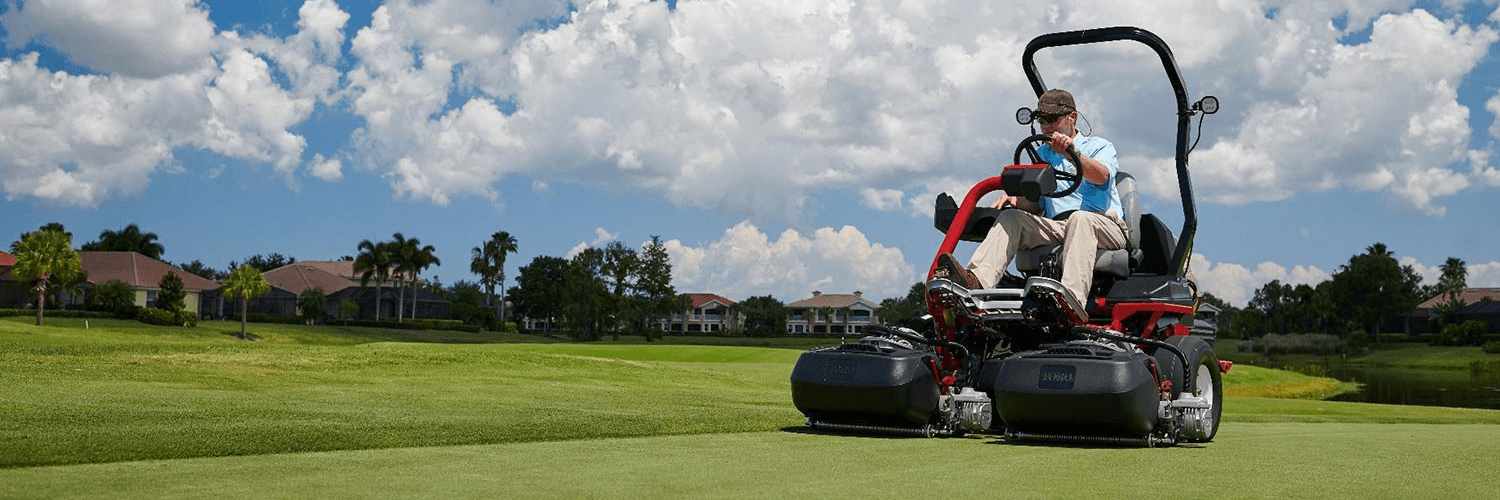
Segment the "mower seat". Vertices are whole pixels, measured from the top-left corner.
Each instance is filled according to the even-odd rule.
[[[1115,180],[1127,226],[1127,240],[1125,249],[1108,250],[1102,249],[1097,251],[1094,272],[1120,278],[1127,278],[1143,259],[1141,248],[1141,216],[1136,183],[1130,174],[1119,171]],[[1061,244],[1048,244],[1032,248],[1019,250],[1015,258],[1016,269],[1026,275],[1033,275],[1040,271],[1043,260],[1055,254],[1061,255]]]

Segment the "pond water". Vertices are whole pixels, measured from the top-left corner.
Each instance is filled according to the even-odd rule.
[[[1466,369],[1446,370],[1398,368],[1363,365],[1329,364],[1289,366],[1283,368],[1311,375],[1323,376],[1362,384],[1361,391],[1339,395],[1331,400],[1340,401],[1490,409],[1500,409],[1500,373],[1492,371],[1484,372]]]

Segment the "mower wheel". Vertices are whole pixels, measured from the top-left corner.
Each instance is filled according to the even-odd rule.
[[[1177,336],[1166,340],[1181,349],[1191,364],[1189,374],[1192,378],[1185,387],[1193,394],[1206,398],[1211,406],[1206,417],[1212,420],[1206,437],[1201,439],[1186,439],[1190,442],[1211,442],[1217,432],[1222,412],[1223,393],[1222,388],[1222,370],[1212,346],[1202,338],[1190,336]]]

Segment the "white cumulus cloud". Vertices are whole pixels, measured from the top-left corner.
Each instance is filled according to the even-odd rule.
[[[1199,286],[1201,292],[1209,293],[1236,307],[1245,307],[1253,297],[1255,290],[1274,280],[1278,280],[1284,284],[1298,285],[1302,284],[1315,285],[1330,278],[1331,273],[1314,266],[1297,265],[1290,269],[1273,262],[1263,262],[1256,265],[1253,269],[1237,263],[1214,263],[1202,254],[1194,253],[1190,266],[1194,279]]]
[[[341,180],[343,176],[342,169],[342,162],[338,159],[326,159],[320,154],[314,156],[314,158],[310,165],[310,174],[316,177],[329,182],[335,182]]]
[[[568,251],[565,255],[566,258],[571,259],[589,248],[601,248],[610,243],[618,240],[618,234],[608,232],[604,227],[597,227],[594,231],[595,236],[593,240],[588,242],[580,242]]]
[[[1453,1],[1413,9],[1410,1],[1343,2],[996,2],[796,0],[683,0],[671,11],[666,2],[641,0],[495,2],[487,0],[389,0],[348,41],[343,33],[351,17],[332,0],[308,0],[299,7],[295,32],[285,36],[215,29],[207,4],[193,0],[33,1],[12,4],[0,19],[12,52],[33,44],[50,47],[93,74],[77,75],[39,69],[35,57],[20,53],[4,62],[0,83],[0,146],[19,148],[0,153],[6,195],[88,205],[141,191],[154,171],[175,168],[173,151],[194,147],[273,166],[293,187],[308,145],[295,130],[322,106],[353,114],[361,121],[341,156],[349,165],[387,178],[396,196],[446,205],[459,196],[503,202],[500,180],[522,174],[543,185],[562,183],[631,189],[684,206],[714,209],[754,219],[801,220],[809,199],[830,188],[858,192],[868,208],[923,214],[935,186],[967,185],[1006,164],[1026,129],[1014,123],[1014,109],[1035,101],[1018,63],[1024,46],[1036,34],[1111,25],[1136,25],[1155,32],[1171,44],[1193,97],[1219,94],[1225,111],[1209,118],[1192,166],[1200,201],[1234,204],[1283,200],[1304,193],[1343,189],[1374,191],[1430,215],[1445,214],[1444,199],[1500,185],[1489,149],[1473,149],[1472,111],[1457,96],[1499,37],[1493,20],[1466,21]],[[1036,60],[1048,85],[1073,89],[1086,119],[1084,130],[1111,139],[1146,194],[1171,200],[1178,191],[1171,160],[1176,115],[1155,55],[1132,43],[1046,50]],[[1499,96],[1484,106],[1500,110]]]
[[[188,167],[176,162],[176,150],[197,148],[256,163],[269,164],[293,186],[307,140],[291,130],[308,119],[319,99],[329,100],[339,78],[332,68],[341,50],[341,26],[348,16],[327,0],[309,0],[301,11],[300,31],[284,41],[272,41],[258,35],[246,39],[235,32],[215,33],[199,3],[167,0],[120,2],[29,2],[0,16],[0,23],[10,32],[6,44],[46,43],[100,74],[74,74],[42,68],[35,52],[0,61],[0,186],[7,198],[32,197],[68,205],[94,207],[110,199],[143,192],[152,174],[182,172]],[[278,80],[278,72],[294,82],[289,87]],[[320,178],[330,173],[325,164]]]
[[[717,293],[738,300],[753,296],[769,294],[787,303],[809,297],[814,290],[829,293],[851,293],[858,290],[876,300],[904,295],[912,284],[920,280],[916,270],[908,263],[900,250],[872,242],[857,228],[846,226],[838,229],[820,228],[807,235],[789,228],[773,238],[749,222],[741,222],[725,231],[719,240],[696,246],[672,239],[664,243],[673,265],[673,286],[681,292]]]
[[[10,10],[0,17],[0,22],[8,32],[5,42],[8,46],[19,47],[35,42],[48,45],[67,55],[74,63],[97,70],[127,77],[154,78],[202,69],[215,47],[215,31],[205,8],[196,0],[32,0],[20,3],[8,2]]]

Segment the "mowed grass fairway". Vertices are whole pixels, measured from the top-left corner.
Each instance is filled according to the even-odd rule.
[[[468,334],[410,334],[370,330],[251,325],[262,341],[240,342],[223,334],[239,325],[209,324],[196,329],[157,328],[130,322],[55,320],[40,328],[11,317],[0,321],[0,498],[340,497],[621,498],[848,498],[962,495],[1011,497],[1446,498],[1488,497],[1500,483],[1490,470],[1500,455],[1500,411],[1390,406],[1263,398],[1227,398],[1224,427],[1213,444],[1165,449],[1124,449],[1014,445],[986,436],[957,439],[900,439],[807,434],[790,400],[788,376],[799,349],[683,345],[393,342],[406,339],[457,342],[519,340]],[[1303,384],[1299,377],[1245,370],[1254,384]]]

